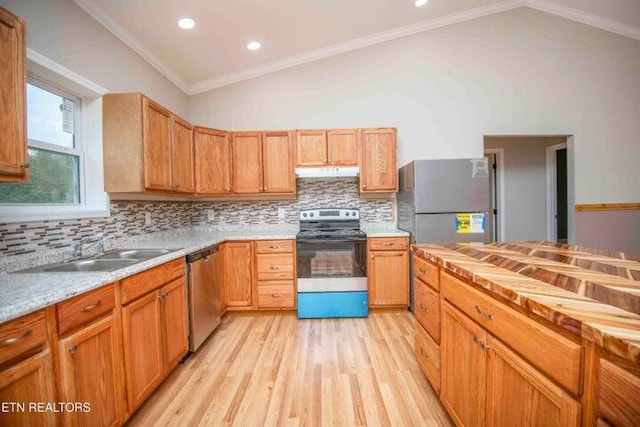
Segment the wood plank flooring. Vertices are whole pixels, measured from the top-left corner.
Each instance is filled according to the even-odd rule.
[[[129,421],[128,426],[189,425],[218,426],[452,426],[451,422],[418,366],[414,354],[414,316],[409,312],[374,312],[365,319],[331,319],[299,320],[293,315],[253,316],[231,314],[224,317],[221,325],[196,353],[176,369]]]

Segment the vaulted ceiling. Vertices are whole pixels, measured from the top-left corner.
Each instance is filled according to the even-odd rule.
[[[571,19],[640,40],[640,0],[431,0],[424,6],[416,7],[413,0],[109,0],[73,0],[80,6],[188,94],[194,94],[289,67],[415,33],[519,7],[529,7]],[[196,27],[185,31],[177,26],[178,19],[186,16],[196,19]],[[262,48],[251,52],[245,46],[252,40],[260,41]]]

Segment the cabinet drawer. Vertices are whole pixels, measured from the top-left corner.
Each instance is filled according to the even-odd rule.
[[[38,346],[44,345],[47,338],[47,331],[44,310],[41,310],[0,325],[0,364],[10,360]]]
[[[405,250],[409,248],[408,238],[402,237],[398,238],[369,238],[369,250]]]
[[[289,253],[293,252],[294,244],[294,240],[257,240],[256,243],[256,253],[260,254],[277,253]]]
[[[436,342],[440,342],[440,325],[441,320],[439,295],[432,289],[419,279],[416,279],[414,283],[415,299],[415,316],[418,321],[433,338]]]
[[[295,290],[293,281],[271,281],[269,282],[258,282],[258,308],[295,308]]]
[[[640,378],[608,361],[602,358],[600,361],[599,373],[598,408],[599,416],[612,425],[623,427],[630,426],[637,426],[640,419]]]
[[[440,284],[438,271],[438,267],[431,263],[413,254],[413,275],[418,278],[436,290],[440,290]]]
[[[293,279],[293,265],[294,263],[292,254],[259,254],[257,257],[257,276],[258,280],[268,280],[289,279]]]
[[[179,258],[156,267],[126,278],[121,281],[122,303],[123,305],[159,287],[177,277],[185,275],[185,263],[184,258]]]
[[[440,348],[424,329],[418,324],[415,325],[415,350],[416,358],[421,369],[438,395],[440,391],[441,377],[441,363]]]
[[[59,334],[62,335],[71,330],[88,323],[107,313],[111,312],[115,306],[115,302],[114,283],[101,288],[78,296],[58,304],[56,306],[58,322],[57,323]]]
[[[443,273],[441,277],[441,292],[443,296],[457,306],[472,319],[523,356],[539,369],[577,395],[581,393],[581,381],[582,349],[580,345],[554,332],[524,315],[519,313],[449,274]]]

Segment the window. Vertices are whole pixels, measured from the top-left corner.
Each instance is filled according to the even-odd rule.
[[[28,48],[27,53],[28,82],[27,87],[27,124],[28,150],[30,167],[28,183],[0,183],[0,222],[22,222],[104,217],[109,215],[108,197],[104,192],[102,149],[102,95],[108,91],[98,85]]]
[[[84,157],[80,141],[81,99],[30,77],[27,86],[27,130],[30,171],[28,183],[7,184],[0,186],[0,201],[5,204],[80,204],[82,195],[80,178]]]

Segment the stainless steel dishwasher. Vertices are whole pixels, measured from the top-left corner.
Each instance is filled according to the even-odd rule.
[[[189,347],[191,352],[195,352],[221,322],[221,285],[219,277],[220,254],[218,246],[212,246],[186,256],[188,277],[189,323]]]

